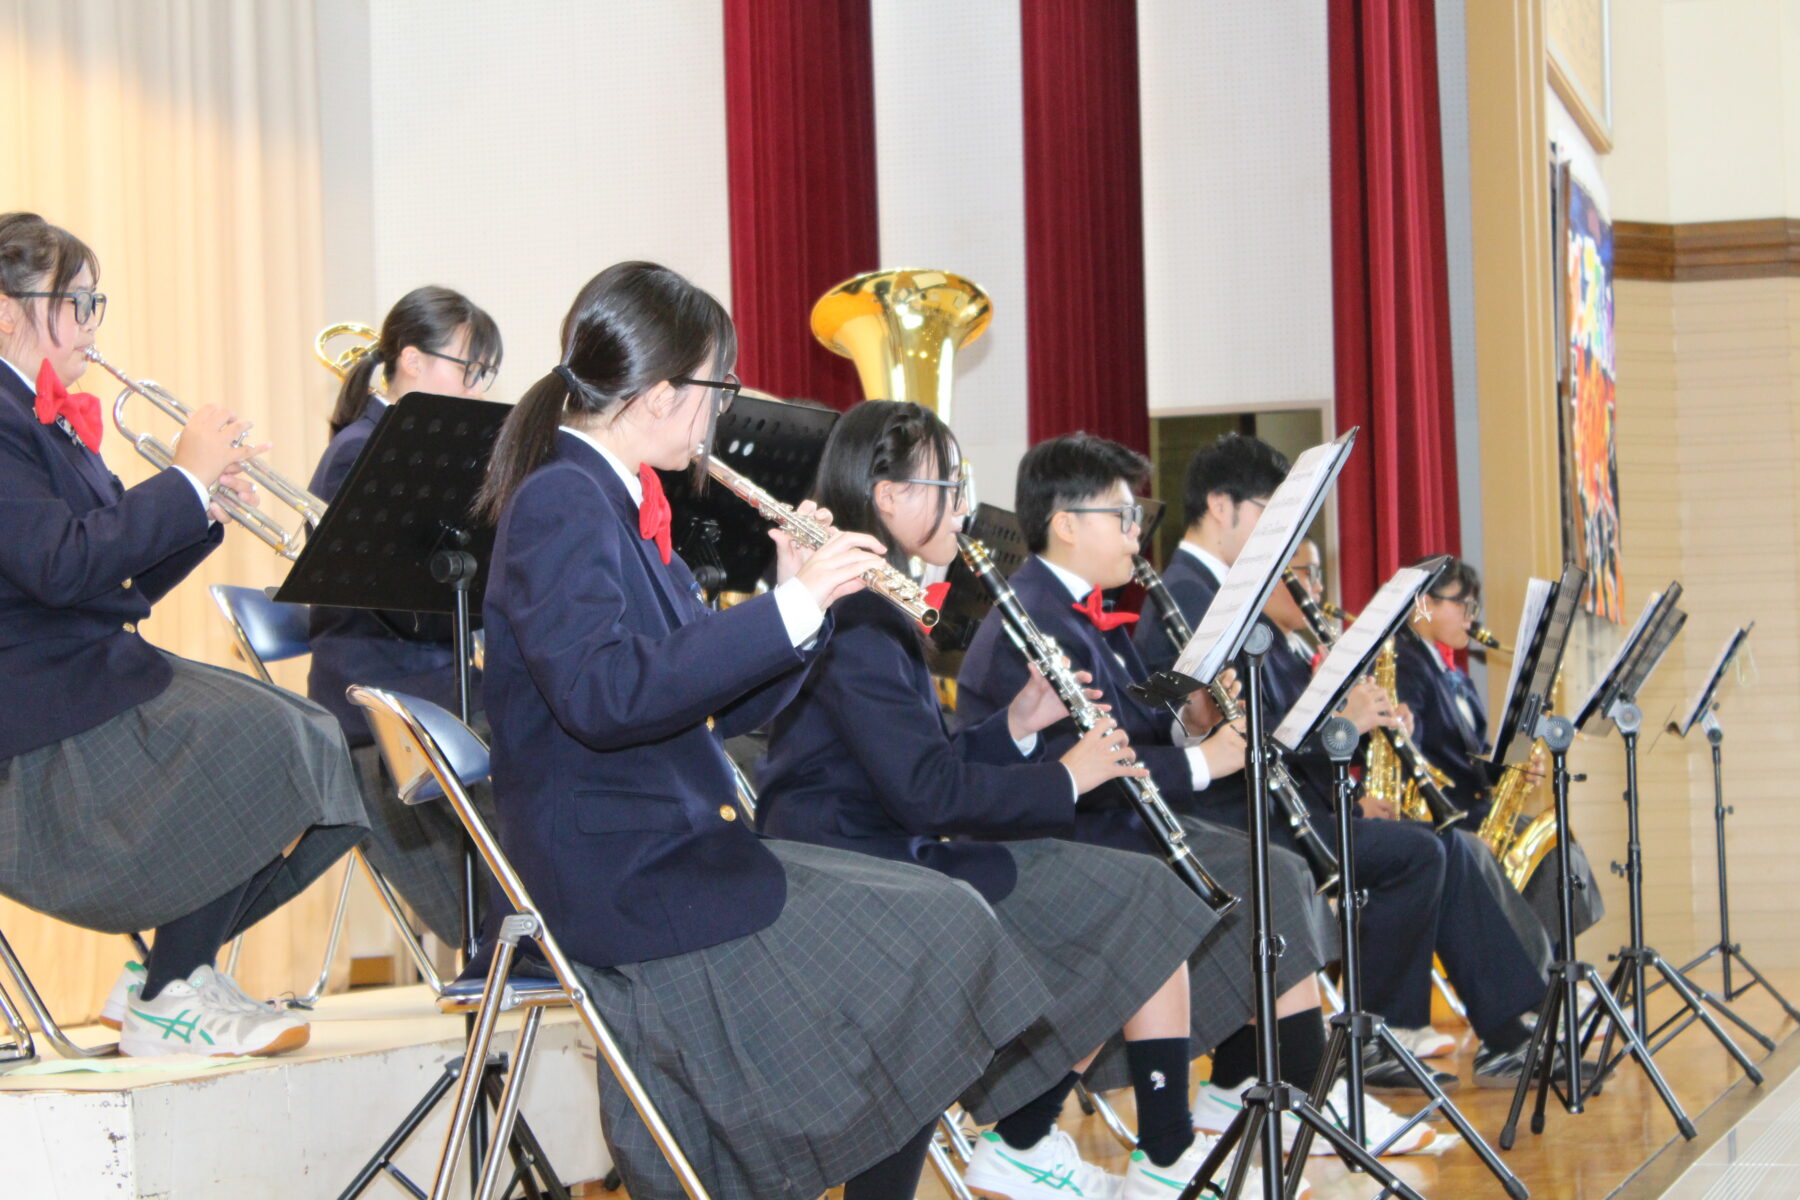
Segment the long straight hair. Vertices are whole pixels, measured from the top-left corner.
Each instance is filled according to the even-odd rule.
[[[562,361],[522,395],[503,425],[476,506],[479,514],[496,523],[505,505],[528,475],[550,458],[558,429],[566,417],[614,416],[659,382],[694,374],[709,365],[722,373],[735,364],[737,345],[734,326],[719,300],[670,269],[650,262],[629,261],[607,268],[582,287],[561,326]]]
[[[889,561],[899,567],[906,556],[889,531],[874,500],[874,487],[881,481],[899,482],[924,477],[919,473],[933,466],[947,475],[958,460],[951,431],[936,414],[913,402],[874,400],[855,405],[834,424],[818,467],[811,498],[830,511],[836,528],[870,534],[884,543]],[[949,515],[949,489],[938,489],[938,509],[933,535]]]
[[[425,351],[442,351],[454,341],[458,330],[465,326],[469,328],[468,358],[498,366],[504,353],[501,338],[494,318],[460,293],[446,287],[427,285],[412,290],[395,303],[384,319],[378,341],[359,357],[345,378],[329,421],[332,437],[362,417],[369,405],[377,369],[390,378],[402,352],[409,346]]]

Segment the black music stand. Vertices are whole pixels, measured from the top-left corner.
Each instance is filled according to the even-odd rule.
[[[1274,733],[1277,744],[1295,751],[1314,736],[1332,761],[1334,806],[1343,890],[1339,910],[1343,1010],[1330,1019],[1331,1036],[1309,1098],[1316,1107],[1323,1104],[1340,1070],[1345,1073],[1349,1134],[1358,1146],[1365,1145],[1364,1048],[1376,1043],[1410,1075],[1430,1101],[1370,1152],[1378,1156],[1414,1126],[1441,1110],[1511,1198],[1522,1200],[1530,1194],[1524,1183],[1507,1169],[1421,1062],[1399,1041],[1380,1014],[1363,1010],[1360,965],[1359,911],[1367,897],[1356,888],[1353,822],[1356,787],[1348,769],[1360,741],[1351,721],[1331,714],[1342,704],[1351,686],[1366,675],[1372,660],[1409,619],[1419,594],[1432,586],[1447,560],[1397,572],[1364,608],[1362,615],[1337,641],[1306,692]],[[1311,1145],[1312,1130],[1302,1127],[1289,1165],[1288,1196],[1294,1195]]]
[[[951,586],[941,605],[938,623],[930,631],[929,640],[943,663],[967,650],[987,613],[993,606],[992,597],[960,555],[949,567],[946,580]],[[982,543],[1002,576],[1008,579],[1029,556],[1022,529],[1014,512],[981,502],[965,522],[964,533]]]
[[[1722,999],[1728,1003],[1760,985],[1779,1003],[1789,1019],[1800,1023],[1800,1012],[1749,962],[1731,936],[1725,821],[1736,810],[1724,803],[1722,760],[1723,727],[1719,719],[1723,684],[1755,626],[1753,622],[1733,632],[1727,639],[1708,678],[1683,720],[1668,724],[1668,731],[1685,738],[1697,723],[1703,729],[1710,744],[1713,777],[1715,838],[1719,903],[1719,941],[1680,969],[1685,976],[1712,957],[1719,957],[1722,970]],[[1734,962],[1750,975],[1750,982],[1734,989],[1732,975]],[[1773,1047],[1770,1040],[1752,1028],[1751,1034],[1764,1047]],[[1667,1038],[1677,1036],[1693,1018],[1686,1018]],[[1712,1001],[1712,994],[1695,984],[1705,997]]]
[[[751,479],[785,504],[796,505],[810,494],[826,440],[840,413],[824,407],[741,393],[717,420],[711,455]],[[752,507],[717,486],[696,490],[691,472],[659,471],[672,512],[672,537],[708,595],[755,592],[766,579],[774,563],[775,545],[768,535],[769,522]]]
[[[1597,1008],[1588,1035],[1603,1020],[1624,1039],[1626,1050],[1635,1056],[1686,1138],[1694,1138],[1695,1130],[1614,995],[1592,965],[1577,959],[1573,911],[1574,876],[1567,845],[1573,836],[1569,819],[1567,754],[1575,735],[1572,721],[1550,711],[1550,694],[1587,572],[1567,565],[1557,585],[1547,585],[1542,607],[1533,612],[1531,594],[1517,646],[1512,686],[1491,759],[1496,765],[1520,761],[1529,755],[1533,739],[1542,738],[1553,759],[1552,789],[1558,827],[1565,845],[1558,857],[1559,958],[1550,967],[1549,986],[1532,1034],[1509,1114],[1499,1139],[1502,1150],[1512,1148],[1526,1096],[1535,1083],[1538,1090],[1531,1126],[1535,1134],[1543,1131],[1548,1095],[1554,1090],[1565,1109],[1574,1115],[1584,1112],[1587,1098],[1598,1090],[1604,1073],[1584,1084],[1578,986],[1585,981],[1595,992]],[[1559,1057],[1565,1082],[1557,1084]]]
[[[495,531],[477,520],[471,508],[484,478],[492,447],[511,406],[478,399],[409,393],[388,409],[274,598],[279,602],[452,615],[459,716],[467,724],[471,716],[471,624],[484,587]],[[391,1157],[453,1087],[464,1065],[460,1056],[447,1063],[443,1073],[341,1195],[346,1199],[361,1194],[383,1170],[405,1181]],[[509,1148],[515,1159],[539,1173],[546,1194],[561,1200],[568,1195],[522,1116]],[[477,867],[473,847],[464,834],[463,956],[465,964],[475,956]],[[483,1095],[497,1108],[506,1070],[506,1055],[494,1054],[484,1065]],[[475,1179],[487,1149],[485,1109],[476,1108],[470,1132]]]
[[[1617,964],[1607,984],[1622,1006],[1629,1004],[1635,1035],[1654,1052],[1669,1039],[1656,1040],[1677,1022],[1700,1020],[1741,1066],[1753,1083],[1761,1084],[1762,1075],[1706,1009],[1700,991],[1645,940],[1638,770],[1638,739],[1643,717],[1635,699],[1687,618],[1677,605],[1683,586],[1675,582],[1653,598],[1574,721],[1578,732],[1603,712],[1606,719],[1595,728],[1602,736],[1608,726],[1618,729],[1625,751],[1626,785],[1623,796],[1629,814],[1626,863],[1612,863],[1613,870],[1627,880],[1629,901],[1628,943],[1612,958]],[[1647,975],[1653,969],[1663,977],[1658,986],[1667,985],[1680,996],[1683,1007],[1654,1031],[1649,1028]],[[1609,1028],[1601,1044],[1597,1087],[1625,1057],[1612,1051],[1615,1031]],[[1601,1018],[1597,1009],[1590,1009],[1582,1044],[1585,1051]],[[1721,1002],[1714,1000],[1721,1013],[1760,1039],[1760,1035]]]

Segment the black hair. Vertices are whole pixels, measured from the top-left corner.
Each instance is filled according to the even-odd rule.
[[[895,542],[873,500],[876,483],[925,477],[919,473],[933,465],[948,478],[957,460],[952,432],[936,414],[912,402],[874,400],[856,404],[834,424],[823,451],[811,496],[819,505],[830,510],[836,528],[873,535],[888,547],[888,559],[898,567],[905,555]],[[933,527],[933,535],[949,512],[950,489],[934,489],[939,492],[937,522]]]
[[[1211,445],[1196,451],[1187,468],[1183,493],[1186,523],[1190,526],[1198,523],[1208,510],[1211,495],[1224,493],[1234,504],[1270,496],[1289,473],[1290,463],[1286,456],[1259,438],[1228,432]]]
[[[32,324],[40,323],[48,306],[43,298],[21,298],[20,292],[65,292],[86,266],[97,281],[100,263],[92,250],[75,235],[32,212],[9,212],[0,215],[0,292],[17,299]],[[46,326],[54,343],[60,345],[53,320]]]
[[[1481,595],[1481,579],[1479,571],[1472,565],[1459,558],[1451,557],[1428,592],[1439,600],[1454,594],[1457,598],[1472,597],[1479,603]],[[1429,556],[1412,565],[1419,568],[1436,561],[1438,556]]]
[[[478,512],[495,522],[518,485],[549,457],[564,416],[595,416],[617,413],[657,383],[692,374],[709,364],[726,372],[736,363],[737,341],[732,320],[717,299],[672,270],[651,262],[629,261],[607,268],[588,282],[577,295],[561,328],[562,361],[524,393],[502,426],[477,503]]]
[[[453,342],[459,329],[469,327],[468,359],[499,366],[503,352],[500,334],[492,317],[459,292],[431,284],[414,289],[397,301],[382,323],[379,339],[358,357],[346,375],[329,422],[333,436],[360,418],[368,407],[377,369],[385,371],[389,379],[402,352],[409,346],[425,351],[441,351]]]
[[[1040,554],[1047,546],[1049,525],[1055,512],[1103,493],[1123,479],[1135,489],[1150,475],[1151,465],[1146,457],[1118,443],[1079,431],[1044,441],[1029,449],[1019,464],[1015,495],[1017,514],[1029,551]]]

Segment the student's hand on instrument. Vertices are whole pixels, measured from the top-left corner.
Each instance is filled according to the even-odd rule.
[[[798,573],[799,569],[815,551],[795,544],[790,536],[779,528],[772,528],[767,532],[777,546],[776,569],[776,583],[780,584]],[[795,510],[798,515],[811,517],[814,521],[829,530],[833,527],[832,515],[829,510],[817,506],[815,502],[809,499],[801,502]]]
[[[1124,777],[1148,777],[1148,769],[1136,764],[1129,747],[1129,736],[1110,717],[1099,722],[1058,760],[1070,771],[1075,781],[1077,795],[1084,794],[1108,780]]]
[[[1403,703],[1395,705],[1394,711],[1401,727],[1409,738],[1413,736],[1416,724],[1414,715],[1409,706]]]
[[[864,574],[886,565],[881,543],[871,535],[840,531],[807,556],[794,575],[807,589],[823,612],[838,599],[865,588]]]
[[[1013,740],[1018,741],[1055,724],[1069,715],[1068,709],[1054,688],[1034,665],[1028,665],[1029,679],[1008,707],[1008,728]],[[1102,693],[1097,689],[1083,687],[1084,694],[1091,701],[1098,701]],[[1091,673],[1075,672],[1076,679],[1084,685],[1091,682]],[[1096,705],[1104,711],[1107,705]],[[1065,655],[1063,662],[1066,667],[1068,661]]]
[[[206,404],[192,411],[182,432],[176,442],[173,464],[190,472],[209,490],[217,483],[228,468],[268,451],[270,445],[240,445],[252,426],[220,405]]]
[[[1179,715],[1184,729],[1192,737],[1204,737],[1224,719],[1208,688],[1202,688],[1190,694]]]
[[[1247,744],[1239,722],[1221,724],[1201,746],[1201,751],[1213,779],[1218,779],[1244,769],[1247,753]]]
[[[254,508],[260,506],[260,493],[252,480],[243,473],[239,465],[233,464],[221,475],[218,484],[219,488],[230,493],[237,502],[246,507]],[[230,516],[216,497],[208,506],[208,517],[215,522],[223,522]]]
[[[1369,819],[1396,820],[1397,815],[1392,805],[1384,801],[1372,797],[1365,793],[1360,800],[1360,807],[1362,815]]]
[[[1400,722],[1393,711],[1392,702],[1385,690],[1372,680],[1364,679],[1350,689],[1341,713],[1354,724],[1359,734],[1366,734],[1376,727],[1393,728]]]

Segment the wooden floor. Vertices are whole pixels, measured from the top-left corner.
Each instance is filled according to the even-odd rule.
[[[1800,1064],[1800,1042],[1794,1023],[1779,1019],[1780,1008],[1759,989],[1738,1001],[1737,1011],[1779,1044],[1766,1061],[1760,1047],[1738,1038],[1769,1079],[1762,1088],[1751,1088],[1722,1048],[1696,1024],[1657,1055],[1658,1063],[1701,1133],[1696,1142],[1680,1144],[1673,1122],[1640,1070],[1628,1065],[1580,1115],[1567,1114],[1552,1099],[1542,1135],[1529,1133],[1529,1106],[1513,1150],[1501,1156],[1530,1189],[1533,1200],[1652,1200]],[[1414,1157],[1386,1160],[1405,1181],[1431,1200],[1505,1196],[1471,1150],[1460,1145],[1439,1157]],[[1443,1069],[1456,1071],[1466,1084],[1452,1096],[1483,1138],[1495,1145],[1512,1093],[1476,1089],[1468,1083],[1473,1038],[1444,1013],[1439,1029],[1462,1035],[1463,1045]],[[1314,1200],[1362,1200],[1379,1195],[1379,1184],[1346,1171],[1336,1159],[1314,1159],[1308,1173]],[[1119,1173],[1125,1169],[1125,1152],[1096,1118],[1083,1117],[1072,1101],[1062,1122],[1091,1160]],[[1791,1000],[1800,1003],[1800,971],[1771,972],[1771,978]],[[924,1200],[948,1200],[948,1195],[928,1170],[918,1194]],[[1112,1097],[1128,1121],[1131,1117],[1131,1094],[1122,1091]],[[1699,982],[1717,988],[1717,968],[1702,967]],[[1395,1108],[1411,1112],[1419,1106],[1389,1099]],[[1666,988],[1651,998],[1654,1016]]]

